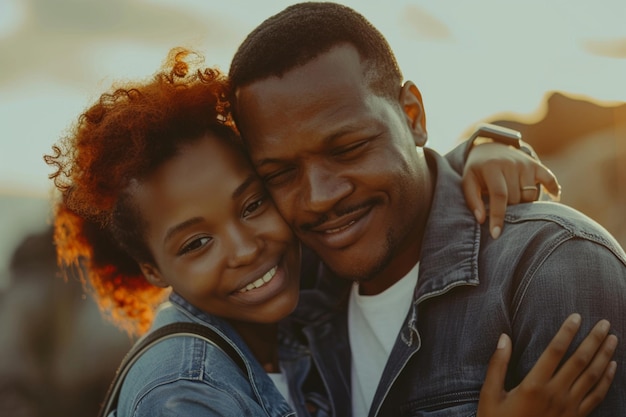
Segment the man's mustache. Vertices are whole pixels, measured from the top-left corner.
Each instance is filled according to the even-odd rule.
[[[356,205],[335,208],[331,211],[320,215],[316,220],[312,222],[302,223],[299,228],[303,231],[308,232],[322,225],[330,219],[332,214],[334,215],[331,217],[337,217],[337,218],[345,216],[362,209],[372,207],[379,204],[383,204],[382,198],[374,197]]]

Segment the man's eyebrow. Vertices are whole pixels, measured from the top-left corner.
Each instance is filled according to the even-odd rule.
[[[322,142],[325,146],[332,145],[333,142],[337,140],[343,136],[358,132],[361,128],[356,125],[349,124],[344,126],[339,130],[330,134],[323,139]],[[283,162],[283,160],[278,158],[264,158],[253,164],[258,168],[268,164],[279,163],[279,164]]]
[[[241,196],[245,191],[257,178],[256,174],[252,173],[233,191],[232,195],[232,199],[235,199]]]
[[[165,234],[164,243],[167,243],[172,237],[175,234],[186,228],[199,223],[203,221],[204,219],[200,217],[193,217],[178,224],[169,228]]]
[[[324,138],[323,143],[327,145],[331,144],[335,141],[344,136],[349,135],[360,130],[359,126],[349,125],[345,125],[339,130],[331,134]]]
[[[254,164],[257,169],[265,165],[270,164],[277,163],[281,163],[281,160],[277,158],[265,158],[260,160]]]

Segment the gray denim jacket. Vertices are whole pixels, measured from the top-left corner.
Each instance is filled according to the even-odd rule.
[[[374,398],[369,416],[420,416],[424,417],[475,416],[480,391],[489,361],[501,332],[512,336],[514,347],[507,378],[507,389],[516,386],[529,371],[567,316],[577,311],[583,318],[582,328],[576,339],[576,345],[599,319],[607,318],[620,341],[616,355],[618,365],[616,377],[604,402],[594,411],[593,416],[625,416],[626,410],[626,256],[622,248],[601,226],[574,210],[558,203],[538,202],[508,207],[502,235],[496,241],[490,237],[487,226],[478,224],[466,206],[460,187],[460,177],[443,157],[426,149],[427,158],[437,172],[436,188],[420,257],[420,270],[413,303],[398,337]],[[293,319],[301,325],[321,375],[328,384],[335,416],[350,416],[350,348],[348,340],[345,297],[346,285],[319,265],[313,273],[319,277],[318,288],[304,293]]]

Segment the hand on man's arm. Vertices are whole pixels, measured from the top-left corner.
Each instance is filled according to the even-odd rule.
[[[474,146],[469,153],[463,172],[463,189],[467,204],[481,225],[489,216],[489,229],[493,238],[498,238],[502,229],[507,206],[524,202],[529,202],[538,200],[540,196],[540,186],[543,186],[546,191],[554,200],[558,200],[560,196],[560,186],[555,175],[537,159],[534,159],[522,151],[517,150],[509,146],[497,143],[485,143]],[[489,209],[488,214],[482,195],[488,195]]]
[[[599,405],[606,395],[614,378],[617,364],[612,359],[617,343],[617,337],[609,333],[610,324],[605,319],[598,322],[571,357],[559,368],[566,352],[580,328],[581,316],[573,313],[565,321],[557,333],[531,370],[518,386],[507,392],[504,388],[505,378],[512,349],[511,339],[503,334],[499,340],[497,348],[490,361],[484,385],[481,391],[478,412],[478,417],[502,416],[581,417],[587,416]]]
[[[577,238],[571,238],[549,249],[550,255],[542,259],[537,259],[533,265],[525,265],[526,272],[518,271],[523,277],[515,296],[517,300],[511,308],[515,312],[512,338],[515,342],[517,361],[509,371],[512,375],[523,376],[529,374],[538,357],[550,340],[558,317],[563,317],[574,311],[580,313],[582,319],[581,330],[575,338],[566,356],[574,355],[574,348],[581,345],[583,337],[599,319],[608,319],[611,324],[610,332],[621,340],[626,334],[626,320],[624,314],[626,310],[626,268],[622,255],[617,254],[612,250],[612,246]],[[613,381],[604,399],[591,415],[604,416],[620,415],[626,408],[626,373],[623,361],[625,350],[623,342],[618,345],[614,355],[617,365]]]
[[[481,124],[471,137],[447,154],[446,158],[451,165],[463,178],[463,189],[468,207],[474,214],[477,220],[481,224],[489,217],[489,229],[493,238],[498,238],[502,230],[507,205],[544,199],[546,194],[553,200],[559,200],[561,188],[556,177],[540,160],[530,145],[522,141],[519,132],[493,125]],[[489,214],[483,199],[483,196],[488,196]]]

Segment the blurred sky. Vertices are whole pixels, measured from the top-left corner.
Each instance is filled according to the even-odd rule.
[[[344,4],[350,5],[365,15],[386,35],[397,56],[406,78],[414,81],[423,92],[426,107],[431,147],[444,152],[450,149],[464,130],[479,120],[501,112],[511,111],[525,114],[535,112],[546,91],[558,90],[608,101],[626,101],[626,0],[459,0],[381,1],[345,0]],[[81,111],[116,79],[149,76],[158,68],[170,47],[178,45],[193,47],[206,53],[206,64],[217,65],[226,71],[233,52],[249,31],[262,20],[294,2],[277,0],[127,0],[0,0],[0,194],[46,195],[50,187],[46,176],[51,170],[42,162],[42,156],[73,122]]]

